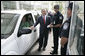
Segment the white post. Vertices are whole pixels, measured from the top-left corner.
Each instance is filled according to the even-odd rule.
[[[65,17],[65,21],[67,18],[67,8],[69,4],[69,1],[67,1],[65,5],[65,14],[66,12]]]
[[[1,0],[1,10],[4,10],[3,6],[3,2]]]
[[[49,9],[47,10],[51,10],[51,2],[49,0]]]
[[[21,8],[23,11],[23,4],[21,4]]]
[[[16,9],[19,10],[20,9],[19,5],[19,1],[16,1]]]

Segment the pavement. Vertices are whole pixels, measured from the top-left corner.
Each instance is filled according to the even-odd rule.
[[[39,46],[39,43],[37,41],[35,44],[26,54],[27,55],[51,55],[50,52],[54,49],[50,48],[53,46],[53,34],[52,32],[49,34],[48,43],[45,51],[42,50],[42,48],[40,52],[38,51],[37,50]],[[56,55],[60,55],[60,46],[61,48],[60,43],[60,37],[59,39],[59,43],[58,50],[58,54]]]

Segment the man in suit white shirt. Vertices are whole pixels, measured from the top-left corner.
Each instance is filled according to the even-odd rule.
[[[40,16],[36,22],[31,28],[31,29],[35,29],[33,28],[36,27],[40,22],[40,29],[39,34],[40,32],[39,37],[39,46],[38,51],[40,51],[43,45],[43,49],[44,51],[47,45],[48,39],[48,34],[51,29],[47,27],[51,22],[51,18],[50,17],[46,15],[46,10],[44,9],[41,10],[42,15]]]

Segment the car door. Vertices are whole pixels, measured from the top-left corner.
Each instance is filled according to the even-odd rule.
[[[31,45],[34,34],[33,31],[29,34],[24,34],[18,37],[17,42],[18,40],[18,45],[20,49],[20,54],[23,54],[31,47],[32,43]],[[29,26],[25,27],[22,28],[29,28],[33,25],[33,21],[28,20],[27,22],[29,23]],[[30,19],[29,16],[30,15],[32,14],[27,14],[22,17],[26,16],[26,19]],[[20,25],[18,31],[19,31],[22,23],[23,17],[20,23]]]
[[[29,50],[32,45],[33,45],[37,38],[37,35],[36,30],[37,32],[36,27],[33,31],[32,29],[32,32],[29,38],[31,39],[29,41],[28,36],[30,35],[26,36],[27,43],[26,47],[26,51]],[[26,15],[27,20],[29,23],[29,29],[32,25],[33,27],[34,21],[34,19],[32,13],[30,13]],[[25,40],[24,39],[24,41],[25,41]]]

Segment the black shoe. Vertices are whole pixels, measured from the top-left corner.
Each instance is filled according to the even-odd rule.
[[[38,48],[38,51],[41,51],[41,48]]]
[[[43,48],[43,51],[45,51],[45,48]]]
[[[57,52],[53,51],[49,53],[51,54],[54,55],[52,54],[57,54]]]
[[[52,48],[54,48],[53,46]]]

